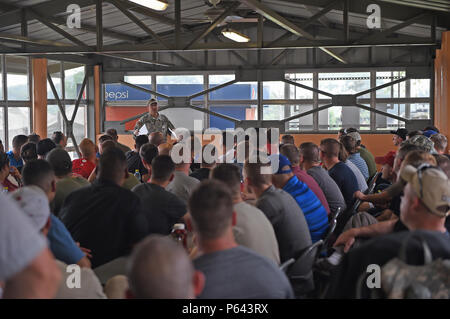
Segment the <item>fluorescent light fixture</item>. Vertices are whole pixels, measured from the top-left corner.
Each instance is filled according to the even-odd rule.
[[[168,4],[167,0],[129,0],[129,1],[149,8],[155,10],[159,11],[163,11],[167,9],[168,5]]]
[[[247,36],[232,29],[228,28],[222,30],[222,35],[233,41],[238,42],[249,42],[250,40],[251,39]]]

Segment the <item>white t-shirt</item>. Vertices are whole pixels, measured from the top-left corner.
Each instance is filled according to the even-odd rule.
[[[26,268],[47,246],[47,242],[44,236],[39,233],[38,230],[31,226],[29,219],[20,209],[14,201],[0,192],[0,281],[5,281],[12,277]]]

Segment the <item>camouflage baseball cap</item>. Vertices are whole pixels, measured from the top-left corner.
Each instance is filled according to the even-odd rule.
[[[426,151],[432,153],[436,153],[435,149],[434,148],[434,142],[430,139],[427,137],[423,135],[415,135],[409,139],[403,142],[402,143],[402,147],[403,145],[412,144],[418,146],[422,148]]]
[[[357,132],[351,132],[346,134],[349,136],[350,136],[357,141],[361,141],[361,137],[359,133]]]
[[[416,168],[410,165],[407,165],[401,170],[400,175],[402,179],[409,183],[423,203],[432,213],[441,217],[445,217],[449,214],[450,206],[450,181],[444,172],[438,168],[427,165],[423,165],[418,168]]]

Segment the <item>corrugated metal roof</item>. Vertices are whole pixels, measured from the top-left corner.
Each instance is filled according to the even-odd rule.
[[[149,37],[147,33],[129,19],[112,4],[105,2],[103,4],[103,27],[105,29],[137,37]],[[204,0],[181,0],[182,18],[183,25],[195,25],[202,21],[206,22],[205,11],[212,8],[206,4]],[[262,2],[271,8],[283,14],[304,18],[310,17],[314,14],[302,4],[291,2],[284,2],[280,6],[280,1],[272,0],[263,0]],[[57,41],[67,43],[71,43],[70,41],[36,20],[32,20],[28,22],[28,36],[31,38]],[[173,30],[174,26],[159,22],[154,19],[139,13],[131,12],[152,30],[157,33],[167,32]],[[96,45],[96,37],[95,33],[82,30],[70,29],[63,25],[59,25],[62,29],[89,45]],[[397,31],[404,34],[422,37],[426,37],[430,35],[430,27],[422,25],[412,25]],[[82,24],[94,27],[96,22],[96,18],[95,5],[91,5],[82,8],[81,14],[82,18]],[[3,3],[24,7],[50,2],[52,0],[4,0]],[[354,26],[365,27],[367,16],[350,12],[349,17],[349,23]],[[342,24],[342,11],[336,10],[332,10],[323,17],[333,23]],[[11,34],[19,35],[21,31],[21,26],[19,22],[18,23],[0,28],[0,32]],[[175,16],[174,0],[169,0],[169,8],[164,12],[159,14],[174,20]],[[104,44],[113,44],[123,42],[123,40],[104,35]],[[387,28],[401,22],[396,20],[382,19],[383,27]],[[66,13],[62,12],[56,16],[65,19]],[[407,2],[407,0],[385,0],[386,2],[399,1]]]

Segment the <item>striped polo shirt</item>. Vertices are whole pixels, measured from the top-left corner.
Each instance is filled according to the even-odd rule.
[[[313,243],[323,238],[325,235],[329,225],[328,221],[327,212],[315,194],[310,190],[306,184],[302,182],[294,175],[286,184],[283,188],[283,190],[290,194],[296,201],[302,210],[308,225]]]

